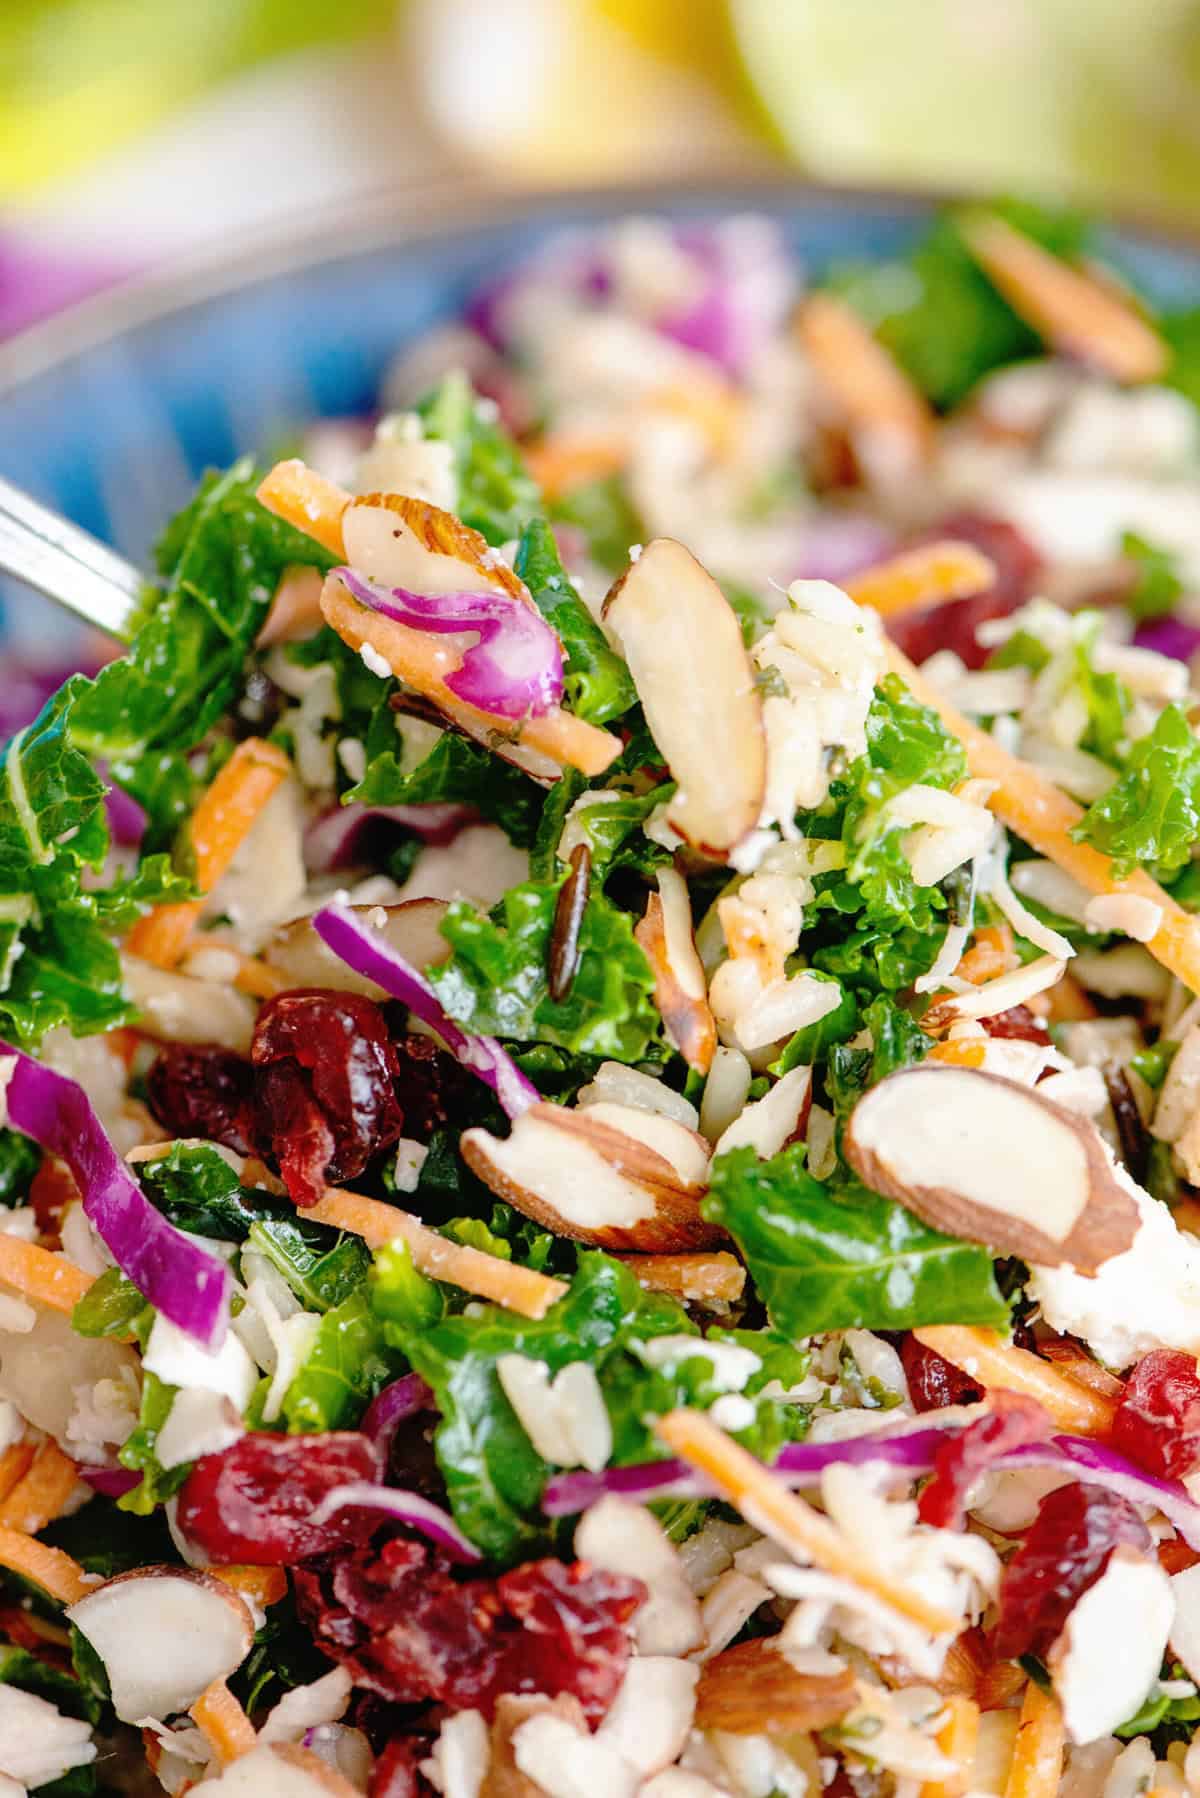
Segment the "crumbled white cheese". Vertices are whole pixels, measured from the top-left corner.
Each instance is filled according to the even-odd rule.
[[[479,1710],[469,1709],[450,1715],[443,1722],[429,1759],[422,1763],[422,1771],[443,1798],[478,1798],[487,1772],[490,1758],[490,1738],[487,1724]]]
[[[641,1579],[647,1586],[648,1596],[631,1621],[634,1638],[640,1654],[682,1656],[699,1646],[704,1638],[699,1604],[687,1580],[682,1561],[655,1517],[644,1506],[609,1494],[587,1510],[577,1528],[574,1547],[577,1556],[605,1570]]]
[[[156,1453],[162,1468],[169,1469],[196,1460],[202,1455],[220,1452],[237,1441],[244,1432],[238,1412],[223,1393],[192,1387],[179,1390],[173,1399],[169,1413],[157,1436]]]
[[[393,1169],[393,1179],[397,1191],[408,1194],[417,1191],[421,1170],[429,1153],[428,1146],[413,1139],[400,1138],[395,1147],[395,1159]]]
[[[360,645],[359,654],[361,659],[368,671],[382,679],[389,679],[392,674],[392,669],[385,657],[368,642],[364,642]]]
[[[762,1368],[761,1358],[751,1350],[737,1344],[707,1340],[701,1337],[680,1334],[660,1336],[631,1344],[633,1350],[646,1365],[656,1369],[669,1369],[689,1359],[703,1359],[709,1363],[711,1384],[721,1392],[740,1393],[752,1375]]]
[[[183,1388],[196,1388],[226,1395],[240,1412],[244,1412],[258,1382],[258,1369],[236,1335],[230,1330],[218,1350],[208,1351],[160,1313],[155,1317],[143,1357],[143,1367],[167,1384]]]

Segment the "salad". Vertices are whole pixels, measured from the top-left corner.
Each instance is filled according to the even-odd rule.
[[[905,259],[806,279],[763,219],[676,226],[638,219],[556,241],[395,361],[375,420],[323,423],[277,466],[214,472],[165,532],[128,654],[55,690],[7,743],[0,822],[0,1793],[425,1798],[1113,1798],[1200,1788],[1200,700],[1200,322],[1140,300],[1076,218],[1010,205],[946,216]]]

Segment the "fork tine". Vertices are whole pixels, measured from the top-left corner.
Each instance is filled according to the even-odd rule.
[[[12,574],[90,624],[124,640],[144,587],[140,571],[88,534],[39,503],[23,491],[0,478],[0,570]]]

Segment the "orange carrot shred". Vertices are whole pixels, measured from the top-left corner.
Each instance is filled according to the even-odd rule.
[[[286,1597],[288,1589],[287,1575],[281,1567],[235,1564],[210,1568],[212,1576],[223,1582],[241,1595],[252,1600],[264,1609]]]
[[[1158,380],[1166,370],[1169,355],[1163,339],[1123,296],[1091,275],[1070,265],[994,214],[977,214],[961,219],[958,227],[969,250],[1011,306],[1052,346],[1085,359],[1120,382],[1134,383]]]
[[[559,432],[525,446],[523,453],[530,472],[547,499],[556,499],[580,486],[609,477],[622,469],[628,457],[628,443],[623,435],[613,432]]]
[[[927,401],[890,354],[848,304],[828,293],[815,293],[802,306],[797,323],[801,344],[831,400],[850,425],[852,433],[901,446],[911,460],[925,461],[933,448],[934,418]]]
[[[0,1456],[0,1502],[4,1501],[24,1477],[32,1462],[36,1451],[33,1442],[22,1441],[11,1444]]]
[[[955,1772],[943,1780],[923,1782],[918,1798],[961,1798],[969,1786],[979,1729],[980,1706],[971,1698],[961,1694],[953,1694],[945,1700],[946,1719],[936,1733],[937,1745],[944,1755],[955,1764]]]
[[[6,1568],[28,1579],[64,1605],[74,1604],[96,1583],[89,1579],[84,1570],[71,1556],[21,1531],[0,1526],[0,1568]]]
[[[971,1326],[922,1326],[913,1332],[917,1340],[966,1373],[985,1388],[1020,1392],[1039,1400],[1063,1432],[1102,1437],[1111,1433],[1115,1404],[1111,1398],[1087,1388],[1035,1354],[1006,1342],[992,1330]]]
[[[230,866],[237,851],[263,809],[290,771],[289,759],[276,745],[251,737],[239,744],[197,805],[191,821],[190,834],[198,887],[207,894]],[[125,942],[128,952],[162,967],[174,967],[183,953],[204,905],[201,899],[157,907],[134,924]]]
[[[221,1766],[226,1766],[254,1749],[257,1742],[256,1732],[241,1705],[221,1679],[211,1683],[191,1707],[191,1715],[208,1742]]]
[[[1056,1798],[1063,1770],[1065,1743],[1065,1732],[1061,1708],[1056,1697],[1031,1680],[1024,1694],[1013,1755],[1004,1791],[1004,1798]]]
[[[94,1283],[94,1276],[77,1267],[62,1254],[0,1232],[0,1281],[13,1288],[26,1299],[69,1314]]]
[[[49,1439],[40,1446],[28,1470],[0,1505],[0,1527],[18,1530],[34,1535],[59,1516],[75,1489],[78,1478],[75,1464]]]
[[[345,558],[345,547],[342,529],[342,516],[354,496],[308,467],[301,459],[294,458],[275,464],[257,489],[257,497],[262,505],[312,538],[341,561]]]
[[[954,540],[944,540],[905,551],[847,580],[845,590],[857,602],[884,616],[893,616],[927,606],[967,598],[985,591],[995,580],[995,568],[990,559],[971,544]]]
[[[930,1051],[927,1059],[953,1066],[974,1069],[983,1068],[986,1058],[986,1042],[974,1037],[940,1041]]]

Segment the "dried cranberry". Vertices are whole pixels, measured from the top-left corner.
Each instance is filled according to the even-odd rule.
[[[162,1048],[147,1075],[147,1099],[154,1118],[176,1136],[217,1141],[243,1154],[251,1152],[254,1137],[252,1068],[246,1058],[224,1049],[177,1044]]]
[[[380,1008],[363,996],[318,989],[301,989],[280,994],[263,1005],[256,1022],[252,1048],[261,1129],[277,1158],[289,1194],[299,1206],[316,1204],[327,1181],[354,1178],[377,1152],[398,1140],[405,1121],[393,1088],[399,1066]]]
[[[920,1495],[918,1510],[921,1521],[941,1528],[962,1529],[965,1521],[966,1503],[972,1485],[1001,1455],[1023,1444],[1048,1440],[1055,1427],[1044,1407],[1027,1396],[998,1390],[990,1396],[988,1414],[970,1423],[957,1437],[942,1444],[936,1455],[933,1474]]]
[[[480,1708],[489,1718],[497,1697],[506,1692],[574,1693],[593,1724],[604,1714],[620,1686],[629,1653],[628,1621],[647,1594],[642,1582],[579,1564],[547,1559],[531,1562],[496,1579],[452,1577],[449,1562],[425,1545],[395,1537],[377,1550],[364,1548],[297,1571],[294,1579],[300,1609],[320,1648],[350,1669],[356,1684],[403,1705],[432,1700],[455,1709]]]
[[[377,1758],[368,1782],[368,1798],[420,1798],[431,1789],[418,1770],[419,1762],[429,1754],[430,1744],[428,1737],[398,1736],[391,1741]]]
[[[923,609],[888,620],[888,632],[901,649],[918,665],[940,649],[952,649],[969,668],[979,668],[990,653],[976,641],[977,626],[986,620],[1007,615],[1030,597],[1041,569],[1040,558],[1030,543],[1011,523],[984,514],[966,511],[946,517],[916,541],[922,542],[951,538],[973,544],[991,560],[997,573],[991,586],[984,592],[964,600]]]
[[[916,1411],[922,1413],[953,1405],[973,1403],[983,1397],[983,1388],[964,1372],[909,1334],[904,1338],[900,1352],[912,1402]]]
[[[392,1039],[397,1063],[396,1092],[403,1115],[405,1135],[426,1142],[435,1129],[448,1123],[455,1114],[461,1115],[460,1101],[478,1084],[453,1056],[436,1046],[429,1037],[405,1032]]]
[[[319,1527],[311,1522],[312,1513],[336,1486],[380,1477],[377,1453],[366,1437],[354,1431],[292,1436],[253,1431],[223,1452],[201,1456],[182,1487],[178,1504],[178,1522],[185,1535],[215,1563],[287,1565],[349,1542],[362,1542],[379,1524],[378,1514],[366,1510],[340,1511]]]
[[[1052,1045],[1052,1038],[1045,1024],[1025,1005],[1019,1004],[982,1021],[987,1034],[994,1037],[1025,1040],[1046,1046]]]
[[[1151,1552],[1151,1534],[1131,1503],[1104,1488],[1068,1483],[1046,1495],[1024,1540],[1005,1567],[999,1591],[999,1619],[992,1640],[997,1656],[1010,1659],[1028,1653],[1043,1656],[1056,1640],[1076,1603],[1103,1573],[1114,1548],[1126,1544],[1142,1555]]]
[[[1179,1479],[1192,1472],[1200,1461],[1200,1377],[1195,1356],[1165,1349],[1149,1353],[1132,1369],[1116,1412],[1113,1429],[1114,1446],[1156,1476]]]

